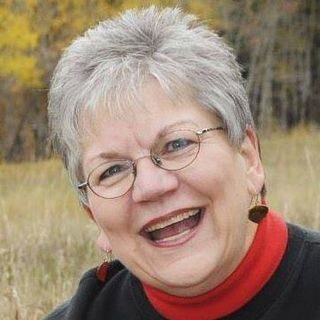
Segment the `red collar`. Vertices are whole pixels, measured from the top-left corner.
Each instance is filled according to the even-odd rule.
[[[158,312],[167,319],[176,320],[201,320],[218,319],[232,313],[242,307],[256,295],[260,291],[276,270],[284,254],[287,244],[288,237],[287,228],[284,220],[270,210],[267,217],[260,222],[253,242],[247,254],[235,271],[222,283],[212,290],[204,294],[193,297],[178,297],[162,292],[143,283],[143,287],[148,298],[151,303]]]

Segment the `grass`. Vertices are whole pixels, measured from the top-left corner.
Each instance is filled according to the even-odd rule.
[[[55,160],[39,163],[28,163],[17,165],[1,165],[0,170],[1,189],[0,194],[0,258],[1,262],[0,271],[1,276],[0,285],[0,319],[25,319],[29,320],[39,319],[62,300],[69,296],[76,283],[75,279],[88,267],[99,263],[102,257],[96,252],[93,239],[97,236],[95,227],[80,209],[77,201],[67,182],[67,178],[63,169],[59,162]]]
[[[24,319],[28,320],[41,319],[48,311],[71,295],[81,274],[88,268],[100,263],[102,256],[95,247],[96,229],[94,225],[81,210],[71,188],[63,168],[57,159],[39,163],[7,164],[0,165],[0,297],[0,318],[4,320],[17,320]],[[270,206],[283,214],[287,220],[320,230],[320,196],[319,191],[320,169],[320,130],[300,128],[288,134],[278,132],[264,134],[262,139],[263,159],[267,175],[268,201]]]
[[[320,131],[315,129],[298,128],[287,134],[275,133],[263,136],[262,143],[263,160],[266,171],[268,195],[268,202],[271,207],[281,212],[287,221],[297,223],[315,229],[320,230],[320,147]]]

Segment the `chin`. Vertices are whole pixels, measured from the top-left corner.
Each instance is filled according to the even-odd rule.
[[[217,263],[217,258],[206,250],[203,250],[203,252],[199,252],[184,258],[177,259],[158,268],[154,275],[152,283],[148,283],[152,286],[156,287],[161,290],[174,295],[183,296],[189,296],[198,295],[209,291],[218,280],[215,276],[219,267]]]

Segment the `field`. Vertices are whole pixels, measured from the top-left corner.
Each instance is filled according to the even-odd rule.
[[[51,160],[42,163],[4,164],[0,165],[0,302],[0,316],[2,320],[39,319],[56,305],[67,298],[76,287],[78,279],[84,270],[100,263],[103,258],[94,245],[98,230],[81,209],[68,183],[66,175],[59,161]],[[287,220],[320,230],[320,130],[300,128],[288,134],[276,132],[263,135],[262,143],[263,157],[267,175],[268,201],[270,206],[283,214]]]

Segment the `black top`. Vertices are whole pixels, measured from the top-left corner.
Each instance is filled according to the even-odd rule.
[[[255,319],[268,320],[320,320],[320,233],[310,231],[294,225],[288,225],[289,233],[288,246],[284,256],[276,272],[262,290],[246,305],[224,319],[237,320],[251,320]],[[116,261],[109,266],[107,283],[102,283],[95,277],[95,269],[87,271],[81,280],[77,292],[72,298],[49,315],[45,320],[104,320],[108,319],[117,320],[164,320],[162,316],[158,314],[149,302],[138,279],[132,275],[120,262]]]

